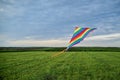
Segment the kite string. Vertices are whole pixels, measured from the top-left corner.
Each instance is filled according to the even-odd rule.
[[[65,52],[67,50],[65,49],[60,52],[56,53],[53,55],[51,56],[54,57],[55,57]]]

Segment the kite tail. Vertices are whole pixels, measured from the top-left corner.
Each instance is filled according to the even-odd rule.
[[[65,49],[60,52],[56,53],[50,57],[55,57],[65,52],[67,50]]]

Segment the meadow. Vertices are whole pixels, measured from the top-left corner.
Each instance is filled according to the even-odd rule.
[[[48,52],[42,51],[27,51],[25,52],[1,52],[0,55],[0,80],[120,80],[120,52],[99,52],[85,51],[77,52],[79,51],[73,52],[66,52],[62,54],[55,57],[50,57],[53,55],[57,53],[58,52],[46,51]]]

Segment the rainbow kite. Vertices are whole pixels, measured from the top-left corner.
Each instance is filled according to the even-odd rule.
[[[81,42],[90,32],[96,29],[97,28],[84,28],[76,27],[74,31],[74,33],[71,40],[70,41],[67,48],[60,52],[53,55],[52,57],[55,57],[63,53],[76,44]]]
[[[69,43],[67,49],[66,47],[66,51],[73,46],[79,43],[92,31],[96,29],[97,28],[84,28],[76,27],[74,31],[74,33]]]

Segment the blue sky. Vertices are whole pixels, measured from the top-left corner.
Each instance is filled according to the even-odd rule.
[[[0,0],[0,46],[6,46],[4,47],[13,46],[66,46],[68,42],[72,35],[75,26],[97,28],[97,30],[90,34],[81,44],[77,45],[78,46],[106,46],[120,47],[120,0]]]

